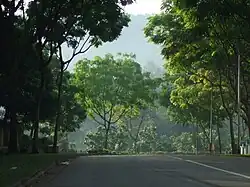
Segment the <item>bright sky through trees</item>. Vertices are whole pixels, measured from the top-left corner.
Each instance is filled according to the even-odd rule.
[[[160,12],[160,9],[162,0],[136,0],[136,3],[133,4],[126,7],[125,9],[128,13],[136,15],[141,14],[152,14]]]

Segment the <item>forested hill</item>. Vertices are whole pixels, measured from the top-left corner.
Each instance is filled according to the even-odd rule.
[[[91,48],[88,52],[83,55],[77,56],[74,60],[74,62],[70,65],[69,69],[71,70],[76,62],[82,58],[87,58],[91,59],[95,56],[103,56],[108,53],[115,54],[119,52],[126,53],[135,53],[137,58],[138,62],[140,62],[143,67],[155,74],[162,74],[162,68],[163,60],[160,54],[160,50],[161,52],[160,46],[155,45],[148,42],[144,35],[143,30],[147,22],[148,15],[137,15],[135,16],[131,16],[131,21],[128,27],[124,29],[120,37],[115,41],[111,43],[107,43],[102,46],[98,48]],[[65,50],[65,56],[69,56],[70,50],[67,49]]]

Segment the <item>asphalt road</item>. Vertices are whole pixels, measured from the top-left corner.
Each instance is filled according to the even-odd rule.
[[[48,182],[39,184],[36,187],[108,187],[250,187],[250,158],[244,158],[219,157],[213,156],[178,156],[162,155],[160,156],[103,156],[81,157],[77,159],[55,177]]]

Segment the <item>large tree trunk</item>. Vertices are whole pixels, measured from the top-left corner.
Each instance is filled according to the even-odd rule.
[[[62,62],[61,64],[60,74],[59,78],[58,87],[57,104],[57,112],[55,125],[54,132],[54,137],[53,148],[53,152],[55,153],[59,150],[57,150],[58,134],[60,120],[61,114],[61,102],[62,84],[63,80],[64,66]]]
[[[237,152],[237,150],[235,144],[234,130],[233,127],[233,117],[231,116],[229,116],[229,120],[230,134],[231,142],[232,154],[236,154]]]
[[[247,126],[248,128],[247,127],[248,131],[248,135],[250,139],[250,111],[247,110],[247,121],[246,119]]]
[[[219,150],[220,155],[222,152],[222,148],[221,137],[219,124],[218,123],[216,124],[217,130],[218,140]]]
[[[106,128],[105,131],[105,138],[104,145],[104,149],[108,150],[109,146],[108,148],[108,140],[109,136],[110,126],[112,124],[108,123]]]
[[[9,132],[10,134],[9,139],[8,152],[11,153],[18,153],[19,151],[18,134],[18,124],[16,118],[16,112],[13,110],[11,110],[10,113],[10,123],[8,124],[9,126]]]
[[[9,153],[15,153],[19,152],[18,137],[18,126],[16,118],[16,105],[18,104],[15,100],[18,83],[18,75],[19,63],[19,59],[18,52],[16,52],[18,44],[16,40],[15,41],[13,36],[9,42],[10,45],[7,45],[10,47],[7,50],[7,55],[9,59],[9,63],[11,63],[11,70],[9,75],[9,79],[7,82],[7,88],[9,96],[9,102],[8,113],[9,111],[8,119],[10,119],[9,124],[9,138],[8,149]],[[14,12],[15,6],[15,1],[11,1],[10,3],[10,7],[9,24],[9,33],[11,33],[11,35],[15,36],[15,25],[14,27],[15,19],[15,10]]]
[[[198,127],[197,129],[198,125],[194,126],[196,125],[193,125],[193,129],[192,132],[193,130],[192,135],[192,143],[195,149],[194,151],[193,149],[193,153],[198,153]]]
[[[30,137],[32,140],[34,132],[33,125],[32,123],[32,126],[30,130]]]
[[[35,123],[32,125],[34,125],[33,130],[34,128],[34,134],[32,144],[32,153],[39,153],[38,146],[37,146],[39,130],[40,114],[40,110],[43,97],[44,85],[45,84],[44,73],[43,68],[40,73],[41,73],[40,76],[41,80],[40,81],[40,86],[38,95],[37,100],[36,117]]]
[[[206,131],[206,127],[205,127],[202,125],[199,126],[201,130],[204,135],[203,137],[202,135],[203,139],[202,137],[204,144],[204,145],[208,145],[210,141],[210,139],[208,133]]]
[[[222,89],[222,77],[221,72],[219,69],[220,81],[220,94],[222,101],[223,106],[225,109],[229,119],[229,123],[230,133],[231,143],[232,153],[235,154],[237,153],[237,150],[235,144],[234,130],[233,127],[233,113],[236,111],[230,111],[230,110],[226,105],[224,99],[224,95],[223,95],[224,93]]]
[[[139,150],[137,140],[134,142],[134,147],[135,153],[139,154],[140,153]]]
[[[143,118],[142,117],[138,127],[136,134],[136,138],[135,136],[134,141],[135,149],[136,153],[139,153],[138,145],[138,141],[140,132],[143,122]]]

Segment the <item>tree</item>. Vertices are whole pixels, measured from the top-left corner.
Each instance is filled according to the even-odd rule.
[[[81,126],[79,126],[86,118],[87,112],[86,114],[86,109],[82,107],[78,101],[76,100],[74,96],[78,91],[77,87],[72,83],[73,74],[65,70],[64,75],[65,73],[64,78],[62,84],[62,95],[61,99],[62,99],[61,107],[62,107],[60,118],[59,117],[60,126],[59,130],[63,132],[73,132]]]
[[[36,0],[28,1],[27,7],[24,0],[13,0],[9,1],[0,1],[0,23],[6,26],[2,29],[1,42],[0,47],[2,60],[9,63],[1,63],[0,74],[0,87],[1,105],[4,105],[7,111],[3,122],[5,126],[9,128],[10,135],[9,148],[9,152],[18,152],[19,148],[18,143],[18,135],[25,130],[30,130],[33,138],[33,151],[37,153],[37,148],[36,144],[38,137],[39,123],[49,122],[51,128],[51,119],[54,119],[55,113],[55,97],[56,91],[54,83],[55,74],[49,65],[55,61],[55,56],[60,56],[60,47],[66,44],[73,49],[72,57],[63,61],[65,66],[78,54],[84,52],[92,46],[97,46],[104,42],[115,40],[120,34],[123,27],[128,25],[129,17],[125,14],[121,5],[125,6],[134,2],[133,0],[97,1],[63,1],[54,0],[44,1]],[[57,114],[59,114],[60,104],[58,98],[57,105]],[[56,124],[55,133],[59,129]],[[56,59],[62,62],[60,58]],[[89,46],[83,45],[88,43]],[[10,121],[9,125],[6,121]]]
[[[23,126],[19,124],[19,118],[25,115],[27,120],[27,113],[31,114],[34,110],[30,111],[26,108],[20,106],[27,106],[19,103],[25,103],[29,105],[37,104],[36,115],[36,120],[32,119],[33,129],[35,130],[34,143],[34,152],[37,152],[36,143],[38,136],[38,129],[40,120],[43,116],[41,106],[47,94],[45,88],[47,84],[45,78],[48,71],[48,66],[51,62],[53,57],[58,51],[59,47],[64,44],[68,44],[74,50],[77,45],[83,39],[89,38],[89,42],[96,45],[102,42],[112,41],[118,37],[123,27],[127,25],[129,19],[120,5],[125,5],[133,3],[133,0],[99,1],[91,2],[93,1],[62,1],[52,0],[46,1],[35,0],[29,1],[26,7],[24,0],[0,1],[0,23],[4,25],[0,48],[2,60],[9,63],[2,63],[0,68],[1,82],[1,104],[5,105],[7,110],[6,118],[10,119],[10,131],[9,152],[18,152],[18,132]],[[36,82],[35,87],[29,91],[29,77],[30,73],[26,76],[29,69],[36,73],[31,82]],[[25,89],[28,89],[27,93]]]
[[[139,152],[146,152],[150,153],[156,151],[157,143],[157,139],[156,126],[152,123],[144,127],[142,131],[140,131],[139,136],[140,137],[138,145],[139,147]]]
[[[128,26],[129,18],[118,5],[113,2],[96,3],[87,3],[85,1],[81,8],[84,10],[80,10],[81,21],[79,21],[79,16],[74,15],[76,14],[75,9],[73,13],[74,17],[70,16],[66,23],[68,23],[70,28],[65,30],[67,31],[66,39],[63,43],[60,40],[57,45],[58,46],[58,54],[60,61],[60,70],[58,82],[58,88],[57,115],[55,124],[54,141],[54,148],[56,148],[57,142],[57,133],[59,126],[59,120],[61,113],[61,88],[63,76],[63,73],[67,68],[69,64],[77,55],[82,54],[86,52],[93,46],[97,47],[104,42],[109,42],[114,40],[120,35],[121,31],[124,26]],[[67,60],[63,58],[62,45],[65,43],[73,49],[71,57]],[[92,19],[99,23],[98,26],[89,23],[88,19]],[[122,1],[121,4],[125,5],[133,3],[133,1]],[[113,12],[106,9],[113,6]],[[112,15],[115,19],[109,19]],[[103,15],[102,17],[99,17],[99,13]],[[110,23],[106,23],[107,19]],[[95,11],[88,11],[92,9]]]
[[[140,66],[136,61],[134,55],[124,54],[120,54],[116,57],[109,54],[104,57],[105,58],[96,57],[92,60],[85,59],[77,63],[75,67],[75,72],[74,83],[80,91],[77,93],[77,97],[84,107],[88,109],[88,114],[99,124],[105,128],[106,132],[104,143],[104,148],[108,149],[108,138],[110,129],[112,124],[116,124],[120,119],[126,115],[131,108],[139,108],[145,103],[154,101],[154,89],[156,85],[154,80],[151,79],[148,73],[143,73]]]
[[[43,97],[44,69],[50,62],[52,57],[59,48],[61,67],[61,72],[58,88],[58,112],[55,128],[54,147],[56,146],[57,140],[58,123],[60,112],[60,97],[61,91],[60,87],[64,65],[68,63],[78,54],[83,53],[93,45],[97,46],[102,42],[112,41],[118,37],[123,27],[127,25],[129,21],[128,17],[119,6],[118,1],[114,1],[104,2],[100,0],[100,2],[74,1],[59,1],[61,2],[54,1],[38,2],[37,0],[30,2],[28,12],[28,23],[33,24],[29,27],[34,30],[33,41],[35,41],[36,51],[39,57],[39,65],[41,74],[40,76],[41,80],[40,84],[39,93],[37,97],[37,118],[35,127],[36,131],[35,131],[33,151],[37,152],[35,144],[38,134],[40,106]],[[66,61],[66,62],[62,60],[61,47],[64,43],[73,48],[73,53],[72,58]],[[48,58],[44,58],[45,49],[49,53]],[[88,41],[91,44],[84,49],[85,45]],[[93,24],[93,22],[97,22],[100,24]],[[110,11],[110,7],[112,7],[112,11]]]
[[[185,13],[190,12],[191,9],[195,10],[192,15],[193,20],[197,20],[195,26],[203,25],[203,32],[199,33],[203,35],[205,30],[207,35],[212,42],[213,46],[215,45],[219,46],[216,51],[216,57],[221,56],[220,61],[217,61],[217,67],[219,67],[221,75],[226,77],[227,81],[234,93],[236,93],[237,65],[237,59],[240,54],[242,62],[241,73],[241,82],[240,86],[241,90],[241,110],[242,118],[245,118],[247,124],[249,120],[247,119],[249,104],[244,97],[248,97],[249,89],[248,83],[249,69],[249,54],[248,50],[249,46],[249,41],[248,36],[249,28],[245,26],[249,24],[249,13],[250,7],[247,1],[229,1],[231,0],[225,2],[221,1],[181,1],[185,3],[180,7],[182,10],[186,8]]]
[[[140,140],[140,135],[143,130],[148,126],[149,126],[150,121],[152,124],[152,116],[149,114],[151,114],[150,105],[152,103],[147,103],[147,106],[144,106],[148,108],[145,108],[139,109],[139,113],[136,113],[138,112],[133,110],[136,110],[132,108],[128,111],[127,115],[123,116],[119,121],[121,127],[124,128],[128,135],[131,143],[130,144],[132,148],[132,151],[136,153],[139,153],[140,149],[138,144]]]
[[[162,53],[166,60],[165,66],[167,71],[167,76],[174,76],[173,87],[171,91],[170,103],[181,108],[174,111],[179,112],[182,116],[186,113],[189,119],[194,119],[208,124],[208,115],[205,116],[201,113],[209,114],[209,104],[207,99],[212,91],[214,95],[219,94],[222,98],[213,102],[214,106],[216,118],[221,122],[225,119],[225,112],[227,112],[228,118],[233,119],[235,112],[235,87],[232,81],[235,77],[235,53],[235,44],[232,48],[231,44],[235,43],[235,38],[233,38],[233,33],[237,33],[237,28],[231,28],[236,24],[231,17],[222,26],[220,18],[211,10],[215,17],[207,17],[200,22],[199,16],[204,16],[199,8],[210,1],[197,3],[197,9],[191,8],[182,1],[170,1],[173,3],[164,3],[163,7],[167,11],[155,16],[151,17],[145,31],[146,36],[154,43],[162,45],[163,48]],[[231,136],[233,153],[235,151],[234,140],[233,123],[230,119]],[[226,36],[225,28],[231,31]],[[192,112],[192,108],[199,111],[194,113]],[[191,111],[182,110],[184,108],[191,109]],[[183,8],[184,4],[187,7]],[[230,91],[225,92],[224,90]]]
[[[104,149],[103,148],[103,141],[105,138],[105,128],[102,127],[104,126],[99,126],[96,132],[89,132],[86,136],[84,140],[84,144],[87,145],[87,150],[90,152],[95,152],[98,154],[100,154],[107,151],[110,152],[110,151],[114,151],[117,153],[119,153],[127,151],[129,148],[129,137],[125,130],[125,129],[119,127],[117,128],[112,128],[110,131],[108,142],[109,148],[108,150]]]

